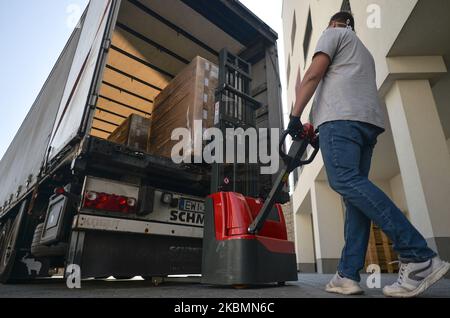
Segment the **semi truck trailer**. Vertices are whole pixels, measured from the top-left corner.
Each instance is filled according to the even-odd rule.
[[[151,118],[151,107],[156,97],[181,70],[198,55],[218,65],[221,52],[225,50],[252,66],[248,70],[252,80],[248,93],[259,105],[254,113],[256,128],[282,128],[281,88],[277,52],[277,34],[237,0],[96,0],[90,2],[19,130],[0,163],[0,282],[8,283],[52,276],[55,270],[78,264],[82,278],[166,277],[172,275],[201,274],[203,227],[206,197],[211,194],[212,168],[205,164],[176,164],[168,158],[153,156],[147,152],[107,140],[111,133],[133,114]],[[262,176],[257,185],[260,191],[271,187],[273,176]]]

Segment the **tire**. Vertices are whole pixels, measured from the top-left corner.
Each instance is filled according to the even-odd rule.
[[[66,255],[68,244],[64,243],[60,243],[57,245],[51,246],[51,247],[43,245],[35,246],[37,247],[32,248],[31,253],[33,257],[39,258],[54,257],[58,257]]]
[[[68,244],[64,243],[60,243],[56,245],[51,246],[41,245],[40,242],[44,229],[45,223],[42,223],[37,226],[35,230],[31,247],[31,254],[35,257],[50,257],[65,256],[68,246]]]
[[[32,242],[31,246],[31,250],[39,245],[42,234],[44,227],[44,223],[42,223],[38,225],[37,226],[34,233]],[[33,252],[32,253],[33,255]]]
[[[0,283],[5,284],[11,282],[10,278],[14,266],[16,253],[15,246],[17,234],[19,227],[17,224],[20,218],[17,217],[6,220],[1,226],[0,231]]]

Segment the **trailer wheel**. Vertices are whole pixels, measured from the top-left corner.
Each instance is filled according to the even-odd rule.
[[[10,218],[3,223],[0,228],[0,282],[4,284],[10,282],[10,278],[14,264],[16,251],[15,250],[15,243],[16,233],[19,229],[16,223],[19,218],[18,217],[14,218]]]
[[[39,245],[43,230],[45,224],[43,223],[37,225],[34,233],[31,247],[32,255],[33,253],[33,249],[35,248]]]

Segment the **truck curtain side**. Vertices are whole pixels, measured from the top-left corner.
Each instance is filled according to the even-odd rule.
[[[41,172],[47,152],[47,148],[61,100],[64,89],[72,64],[78,44],[81,32],[81,28],[75,29],[63,51],[55,65],[42,89],[0,163],[0,216],[6,213],[8,209],[23,198],[35,185]],[[79,23],[82,27],[85,17],[84,15]]]
[[[56,185],[63,186],[76,180],[76,195],[83,195],[81,184],[100,177],[107,185],[109,181],[130,183],[143,193],[143,186],[159,187],[153,197],[163,198],[165,189],[173,192],[182,201],[191,195],[195,197],[206,195],[204,186],[190,193],[182,188],[194,187],[204,181],[201,168],[180,166],[146,154],[138,154],[107,141],[110,134],[133,113],[150,119],[155,98],[180,71],[197,55],[218,64],[219,52],[224,48],[252,63],[252,96],[263,104],[257,115],[258,128],[282,128],[281,88],[276,45],[278,35],[236,0],[97,0],[91,1],[83,18],[82,28],[76,30],[56,68],[64,68],[51,77],[44,91],[52,100],[51,108],[45,109],[42,121],[46,122],[38,152],[22,159],[24,170],[29,175],[27,163],[35,170],[44,166],[44,172],[52,181],[42,188],[38,199],[27,200],[28,214],[39,216],[28,231],[35,231],[36,224],[48,219],[48,206],[59,201],[52,195]],[[69,196],[75,216],[75,227],[62,235],[69,246],[66,264],[83,264],[84,274],[99,277],[115,271],[122,275],[133,274],[147,270],[158,260],[157,272],[163,273],[168,270],[173,273],[186,270],[183,263],[197,273],[201,243],[198,233],[192,237],[137,235],[115,235],[114,227],[132,228],[135,234],[143,229],[149,235],[146,223],[132,223],[140,221],[152,222],[152,217],[142,218],[129,216],[116,223],[103,219],[109,213],[95,214],[87,221],[80,212],[80,202]],[[14,142],[19,153],[9,150],[5,158],[11,163],[17,156],[28,155],[18,142],[35,142],[32,131],[40,126],[20,130]],[[26,178],[9,175],[4,184],[2,174],[1,198],[11,195],[12,188],[22,185]],[[22,202],[19,195],[4,207],[3,212],[7,212],[17,203]],[[165,256],[175,261],[169,270],[161,263]],[[112,260],[113,265],[97,260],[101,253]],[[27,118],[31,122],[35,120],[34,107]],[[10,167],[1,161],[0,172],[4,172]],[[36,103],[47,103],[41,96]],[[262,181],[270,183],[271,176]],[[150,243],[155,248],[147,251]],[[154,213],[153,219],[162,214]],[[135,247],[136,254],[130,246]]]

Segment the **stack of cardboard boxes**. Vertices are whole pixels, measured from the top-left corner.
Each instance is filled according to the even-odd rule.
[[[173,146],[179,142],[171,140],[174,129],[183,128],[189,130],[189,138],[185,153],[180,154],[185,158],[200,157],[202,153],[194,153],[195,145],[203,142],[203,129],[214,127],[214,116],[215,94],[218,84],[218,67],[204,58],[196,57],[184,70],[180,72],[156,98],[151,120],[143,118],[135,114],[131,116],[110,136],[109,140],[117,143],[124,144],[134,149],[156,156],[171,158]],[[200,129],[193,129],[199,126],[197,123],[201,123]]]
[[[149,138],[149,134],[151,127],[151,120],[140,116],[136,114],[132,114],[129,118],[122,123],[109,137],[108,140],[116,143],[124,145],[136,150],[142,151],[146,151],[148,143]]]
[[[202,127],[207,128],[212,127],[214,123],[214,110],[215,94],[218,84],[218,68],[210,62],[200,57],[196,57],[189,66],[182,71],[156,98],[154,108],[152,115],[152,127],[149,144],[148,151],[151,155],[166,157],[171,157],[172,150],[177,141],[171,140],[172,132],[178,128],[187,128],[190,132],[190,140],[183,157],[201,156],[201,153],[194,153],[194,145],[202,141],[203,130],[194,130],[196,121],[202,122]]]

